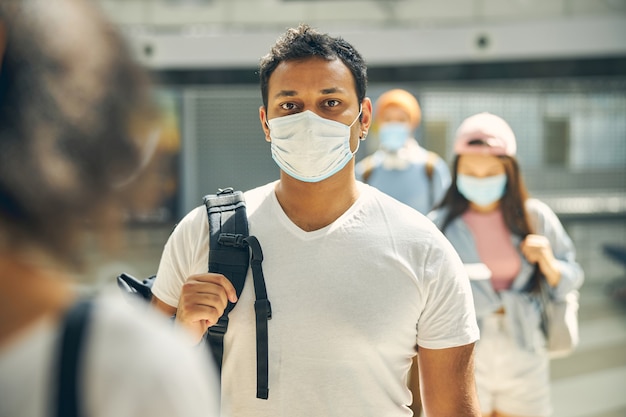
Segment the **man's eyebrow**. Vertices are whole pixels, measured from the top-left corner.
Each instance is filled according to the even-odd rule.
[[[287,97],[292,97],[297,95],[297,91],[293,90],[280,90],[276,95],[275,93],[274,98]]]
[[[345,93],[346,91],[345,89],[338,87],[332,87],[328,88],[320,89],[320,93],[324,95],[339,93]],[[276,95],[275,93],[274,98],[288,97],[293,97],[298,95],[298,92],[295,90],[281,90]]]
[[[345,89],[338,87],[333,87],[331,88],[326,88],[319,91],[323,94],[346,93]]]

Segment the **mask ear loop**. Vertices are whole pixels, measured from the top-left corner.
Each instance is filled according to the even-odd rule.
[[[352,152],[352,156],[354,157],[358,151],[360,146],[360,144],[362,140],[361,138],[358,142],[357,140],[357,146],[354,152]]]
[[[358,114],[354,120],[349,126],[350,129],[356,122],[360,117],[362,113],[362,103],[359,108],[359,112]]]
[[[268,132],[265,137],[266,142],[270,142],[271,144],[271,129],[269,125],[267,117],[267,113],[265,114],[264,123],[268,130]]]
[[[360,146],[360,142],[364,140],[366,135],[366,131],[362,131],[363,136],[358,138],[356,150],[352,152],[352,156],[354,157],[358,151]],[[360,117],[362,113],[362,103],[359,108],[359,112],[355,119],[354,120],[349,126],[350,129],[356,122]]]
[[[359,108],[359,112],[355,119],[349,126],[351,128],[354,124],[359,119],[362,114],[362,103]],[[362,136],[359,137],[359,142],[365,140],[367,136],[368,132],[365,130],[364,129],[361,133]],[[357,146],[357,152],[358,150],[358,144]]]

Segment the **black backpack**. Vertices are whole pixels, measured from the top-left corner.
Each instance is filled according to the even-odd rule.
[[[257,238],[249,235],[245,201],[242,191],[235,191],[231,188],[218,189],[217,194],[206,195],[203,199],[207,211],[210,234],[208,271],[222,274],[228,278],[236,289],[237,297],[241,295],[244,286],[248,268],[252,269],[255,294],[257,385],[257,398],[268,399],[268,321],[271,317],[271,307],[267,294],[262,268],[263,254]],[[229,302],[223,314],[215,325],[210,327],[205,335],[205,339],[220,370],[223,356],[223,340],[228,327],[228,314],[236,305]],[[155,275],[141,281],[130,275],[123,273],[117,277],[118,286],[125,292],[149,301],[152,296],[151,288],[156,278]]]

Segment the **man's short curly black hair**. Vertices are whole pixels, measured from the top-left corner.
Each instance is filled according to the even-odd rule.
[[[334,37],[320,32],[305,24],[301,24],[296,28],[290,28],[283,34],[271,48],[269,53],[260,60],[259,74],[263,104],[267,109],[268,99],[268,82],[271,75],[278,65],[284,61],[303,59],[313,57],[320,57],[327,60],[333,60],[338,58],[348,67],[354,78],[357,97],[360,103],[365,97],[367,85],[367,70],[365,62],[359,52],[349,43],[340,37]]]

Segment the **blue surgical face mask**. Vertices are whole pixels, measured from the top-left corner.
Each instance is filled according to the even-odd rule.
[[[479,206],[487,206],[501,199],[504,194],[506,188],[507,180],[506,174],[496,175],[482,178],[461,174],[457,175],[456,184],[459,191],[467,200]]]
[[[328,178],[342,169],[354,156],[358,149],[352,152],[350,146],[351,128],[360,117],[361,111],[350,125],[323,118],[308,110],[300,113],[271,119],[267,122],[270,132],[272,157],[280,169],[292,177],[305,182],[318,182]]]
[[[405,123],[395,122],[390,122],[382,125],[379,131],[379,138],[381,147],[389,151],[394,152],[402,148],[410,134],[409,126]]]

